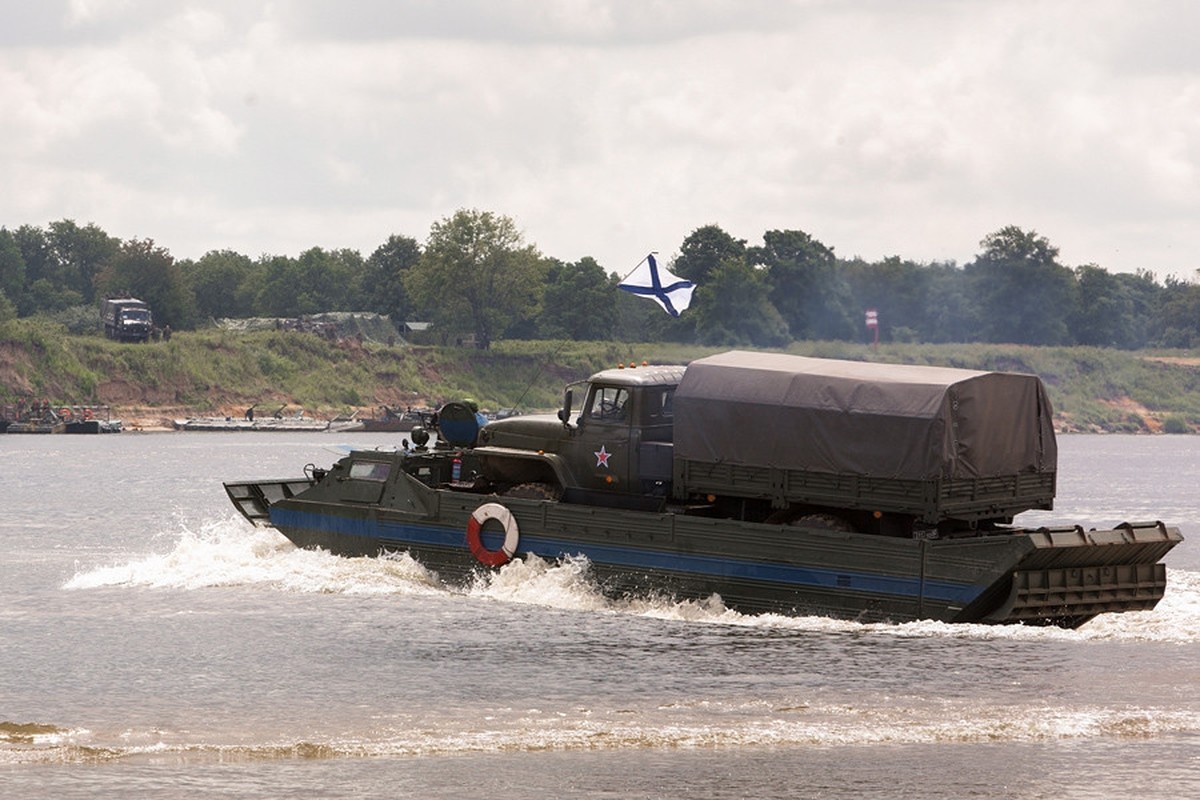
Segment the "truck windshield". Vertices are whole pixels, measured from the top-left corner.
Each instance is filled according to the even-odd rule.
[[[594,388],[588,408],[587,415],[589,419],[609,421],[615,421],[624,419],[626,415],[626,407],[629,397],[629,391],[624,388],[604,386],[599,386]]]
[[[142,310],[132,310],[122,313],[122,319],[132,321],[147,321],[149,318],[149,312]]]

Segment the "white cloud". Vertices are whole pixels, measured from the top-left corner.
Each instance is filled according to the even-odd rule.
[[[66,20],[69,25],[81,25],[116,15],[123,11],[129,10],[134,4],[131,0],[69,0],[67,7]]]
[[[68,216],[122,237],[151,237],[181,258],[216,249],[295,254],[314,245],[371,251],[394,232],[423,239],[432,223],[464,206],[510,215],[542,251],[569,261],[589,254],[619,272],[652,248],[668,254],[695,228],[712,222],[754,243],[770,228],[800,228],[846,256],[970,260],[984,235],[1010,223],[1037,230],[1061,249],[1063,262],[1188,275],[1200,264],[1200,184],[1200,57],[1187,39],[1200,14],[1187,2],[869,2],[635,2],[623,0],[424,2],[174,2],[76,0],[53,4],[0,35],[0,99],[7,111],[0,137],[0,225],[41,224]]]

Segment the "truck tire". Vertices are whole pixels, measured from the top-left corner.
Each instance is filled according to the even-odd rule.
[[[540,482],[521,483],[503,492],[503,496],[524,499],[558,501],[561,496],[561,490],[556,486]]]

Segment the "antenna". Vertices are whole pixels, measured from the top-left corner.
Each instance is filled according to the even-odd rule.
[[[521,395],[513,406],[514,411],[518,408],[532,386],[540,375],[544,368],[544,362],[543,365],[539,366],[527,384],[525,389]],[[550,353],[546,360],[551,360],[558,355],[569,339],[564,339],[552,353]]]

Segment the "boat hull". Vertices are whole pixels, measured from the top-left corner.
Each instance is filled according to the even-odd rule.
[[[423,423],[419,418],[392,418],[390,419],[367,419],[361,420],[362,428],[365,432],[410,432],[416,427]]]
[[[249,420],[241,418],[192,418],[175,420],[173,424],[176,430],[198,432],[311,432],[328,430],[331,425],[328,421],[289,417],[279,418],[266,418]]]
[[[65,432],[69,434],[87,434],[120,433],[123,428],[121,420],[84,419],[67,422]]]
[[[7,433],[16,434],[51,434],[64,433],[66,430],[66,423],[60,420],[48,422],[38,421],[19,421],[10,423],[7,428]]]
[[[719,595],[726,605],[743,612],[828,616],[866,621],[1022,622],[1076,627],[1101,612],[1151,609],[1164,594],[1166,575],[1161,557],[1182,539],[1177,529],[1153,523],[1088,533],[1078,528],[1000,533],[949,539],[915,539],[719,519],[680,513],[627,510],[434,488],[399,469],[385,482],[325,478],[226,483],[230,499],[254,523],[273,526],[298,546],[354,557],[405,551],[449,582],[462,582],[487,567],[471,546],[472,515],[485,560],[504,560],[505,531],[494,519],[479,526],[479,507],[499,505],[509,514],[516,536],[511,558],[534,556],[549,560],[585,557],[598,584],[609,594],[651,594],[693,599]]]

